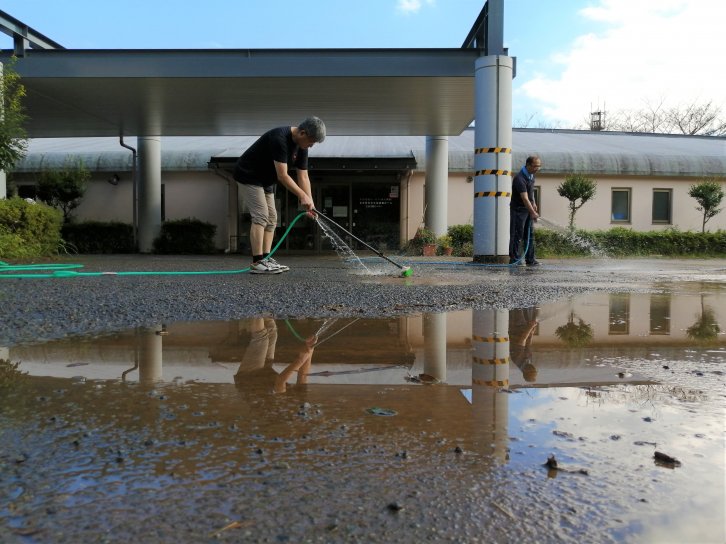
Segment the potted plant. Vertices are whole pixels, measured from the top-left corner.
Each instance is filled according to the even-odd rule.
[[[446,256],[451,256],[453,252],[453,240],[451,236],[447,235],[441,235],[437,240],[438,247],[442,248],[441,249],[441,253]]]
[[[424,227],[420,227],[416,232],[413,241],[415,247],[420,247],[424,256],[436,256],[437,240],[435,234],[430,230]]]

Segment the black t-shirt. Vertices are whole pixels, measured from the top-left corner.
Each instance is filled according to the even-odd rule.
[[[289,168],[294,167],[301,170],[307,170],[308,160],[308,150],[300,149],[293,141],[291,127],[287,126],[273,129],[265,133],[248,148],[237,161],[233,176],[236,181],[240,183],[263,186],[269,193],[277,181],[277,174],[275,169],[274,162],[286,163]]]
[[[525,204],[521,197],[521,193],[527,193],[529,201],[534,203],[534,175],[530,181],[529,177],[524,174],[523,169],[518,172],[514,177],[512,183],[512,194],[510,202],[510,207],[521,208],[526,208]]]

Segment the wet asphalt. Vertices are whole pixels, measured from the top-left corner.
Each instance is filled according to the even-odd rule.
[[[696,282],[726,282],[726,260],[608,259],[543,260],[538,267],[478,266],[466,258],[393,257],[413,270],[412,277],[402,278],[400,269],[375,256],[361,258],[368,271],[357,264],[347,263],[334,255],[318,256],[278,256],[291,270],[275,276],[253,275],[245,272],[174,275],[110,275],[55,278],[0,279],[0,346],[39,341],[71,335],[106,332],[137,326],[148,326],[176,321],[223,320],[257,316],[285,317],[378,317],[466,309],[527,307],[593,290],[628,292],[658,290],[665,286]],[[111,256],[74,256],[56,262],[83,264],[82,272],[206,272],[243,270],[249,263],[245,256],[186,256],[117,255]]]

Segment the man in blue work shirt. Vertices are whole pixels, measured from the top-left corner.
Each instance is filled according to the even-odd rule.
[[[527,249],[524,259],[527,266],[535,266],[540,264],[535,258],[535,246],[533,224],[539,217],[534,195],[535,174],[541,167],[541,159],[537,156],[531,156],[526,159],[526,165],[514,176],[512,184],[512,195],[510,203],[510,225],[509,264],[516,264],[521,258],[519,254],[520,241],[524,241],[524,245]]]

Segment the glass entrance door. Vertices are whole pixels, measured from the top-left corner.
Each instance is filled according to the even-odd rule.
[[[382,251],[398,250],[399,246],[399,235],[400,213],[398,185],[394,179],[388,182],[375,180],[335,182],[330,179],[322,182],[318,181],[313,183],[313,196],[317,209],[339,225],[370,245]],[[331,241],[324,236],[316,222],[305,215],[297,220],[280,249],[296,252],[303,251],[317,252],[334,251]],[[275,243],[301,211],[298,198],[291,193],[278,188],[277,197],[282,199],[279,228],[275,238]],[[335,232],[353,250],[366,249],[364,245],[356,241],[339,229],[332,227]]]
[[[327,217],[331,219],[336,223],[349,231],[351,230],[350,183],[345,184],[323,185],[317,189],[318,194],[315,199],[318,209]],[[320,251],[335,250],[328,238],[323,236],[319,229],[317,229],[316,249]],[[338,228],[335,232],[342,238],[344,242],[350,246],[350,240],[348,236]]]

